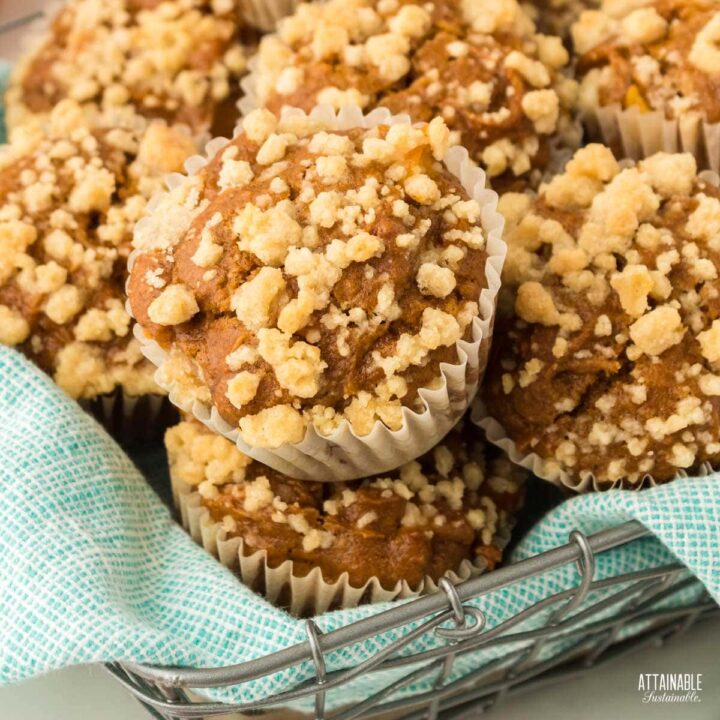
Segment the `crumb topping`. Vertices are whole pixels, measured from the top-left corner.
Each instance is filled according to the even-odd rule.
[[[346,483],[318,483],[292,480],[242,454],[231,442],[211,432],[195,421],[183,422],[167,431],[165,438],[172,477],[191,486],[215,522],[221,523],[227,537],[242,537],[247,554],[265,549],[271,568],[289,559],[294,562],[294,574],[301,575],[318,566],[329,583],[347,571],[352,586],[361,586],[371,577],[378,577],[384,587],[392,587],[401,579],[415,586],[427,575],[436,580],[448,571],[457,570],[463,560],[483,559],[492,567],[502,556],[497,537],[509,531],[515,511],[521,503],[524,472],[499,457],[486,463],[482,444],[472,441],[468,433],[457,427],[437,448],[386,477],[377,477]]]
[[[560,137],[570,145],[576,142],[568,113],[575,103],[576,85],[561,70],[570,60],[560,38],[537,33],[532,21],[515,0],[411,3],[404,0],[384,0],[378,3],[367,0],[330,0],[326,3],[301,3],[293,15],[280,21],[277,33],[264,37],[259,46],[256,91],[261,105],[277,113],[286,105],[310,110],[320,102],[339,108],[350,103],[367,109],[380,104],[396,113],[408,112],[414,120],[428,121],[437,115],[444,119],[452,134],[499,183],[520,176],[539,175],[547,161],[549,138]]]
[[[499,209],[506,215],[509,252],[503,279],[515,297],[514,316],[505,319],[490,367],[486,392],[487,405],[522,451],[538,453],[549,472],[563,471],[579,478],[592,473],[601,483],[639,482],[647,473],[659,481],[669,480],[681,470],[692,470],[720,456],[719,412],[716,393],[720,371],[720,299],[717,284],[720,256],[720,189],[698,175],[694,158],[688,154],[658,154],[635,165],[619,165],[606,147],[592,144],[577,153],[563,172],[541,188],[538,195],[506,195]]]
[[[378,420],[394,430],[402,425],[402,407],[416,407],[419,390],[440,378],[439,362],[457,362],[456,341],[470,336],[485,278],[485,237],[479,205],[441,163],[449,141],[447,129],[439,118],[426,125],[402,124],[334,133],[307,117],[290,114],[280,121],[266,110],[257,110],[244,119],[243,130],[198,173],[166,195],[137,227],[134,241],[138,252],[130,280],[129,295],[134,314],[143,328],[173,354],[195,359],[194,369],[173,358],[179,384],[194,376],[196,385],[207,387],[221,416],[237,427],[246,443],[263,448],[301,440],[308,424],[327,435],[346,419],[360,436],[369,433]],[[334,167],[332,185],[326,183],[328,164]],[[175,371],[163,374],[173,386]]]
[[[225,102],[224,113],[228,116],[238,92],[238,81],[246,66],[245,52],[239,42],[238,13],[232,0],[170,0],[146,2],[131,0],[70,0],[57,14],[40,46],[21,60],[14,71],[6,103],[9,128],[13,129],[35,117],[44,117],[62,98],[72,99],[90,110],[117,115],[133,111],[147,117],[188,124],[195,132],[207,131],[213,123],[215,111]],[[232,127],[231,119],[223,129],[228,133]]]
[[[571,30],[575,48],[580,55],[578,69],[581,77],[580,106],[590,110],[597,106],[617,105],[625,109],[636,108],[641,112],[663,111],[668,119],[687,119],[689,115],[701,116],[714,123],[720,120],[720,11],[713,0],[652,0],[628,7],[621,3],[605,3],[600,10],[589,10],[582,14]]]
[[[130,318],[124,307],[124,285],[133,225],[140,218],[150,194],[160,189],[162,174],[181,169],[183,160],[195,150],[188,135],[159,123],[130,130],[89,126],[78,104],[66,99],[54,108],[44,132],[33,132],[3,149],[0,162],[0,342],[18,348],[46,371],[73,397],[91,398],[120,386],[135,396],[160,391],[152,380],[153,368],[144,360],[130,330]]]

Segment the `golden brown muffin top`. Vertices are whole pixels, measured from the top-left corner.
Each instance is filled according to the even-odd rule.
[[[498,536],[506,536],[512,526],[513,516],[521,504],[524,473],[506,462],[494,462],[487,469],[482,444],[472,438],[471,429],[456,429],[431,452],[390,475],[346,483],[301,482],[286,477],[242,454],[230,441],[211,433],[198,422],[183,422],[165,433],[172,477],[195,487],[214,521],[222,524],[226,537],[242,537],[246,554],[266,550],[270,568],[291,559],[295,576],[303,576],[318,566],[327,582],[332,582],[347,572],[351,586],[359,587],[375,576],[387,590],[403,580],[416,587],[427,575],[437,581],[447,571],[457,571],[464,560],[484,560],[491,569],[501,558]]]
[[[78,104],[65,100],[52,111],[45,129],[20,136],[0,154],[0,342],[19,348],[52,376],[70,396],[87,398],[106,393],[118,386],[135,395],[159,391],[152,381],[152,368],[143,360],[136,340],[131,340],[130,319],[125,310],[124,284],[133,226],[151,194],[160,189],[164,173],[179,170],[195,146],[186,134],[155,121],[141,129],[91,128]]]
[[[378,419],[394,430],[402,425],[402,407],[417,402],[417,390],[441,381],[440,362],[458,363],[457,340],[471,337],[481,291],[485,286],[486,236],[481,223],[481,208],[442,163],[450,134],[441,119],[425,125],[400,124],[335,132],[323,121],[300,114],[279,120],[267,110],[256,110],[243,121],[243,131],[213,157],[209,164],[167,195],[135,230],[136,256],[128,290],[133,313],[143,330],[170,352],[161,370],[163,381],[184,395],[213,405],[251,447],[272,447],[301,441],[309,424],[329,434],[346,418],[360,436],[369,433]]]
[[[11,130],[38,117],[42,118],[63,98],[74,99],[90,111],[124,115],[130,111],[151,118],[162,118],[169,122],[186,124],[196,133],[209,130],[229,132],[237,116],[233,105],[239,94],[238,81],[245,68],[245,53],[239,42],[239,22],[234,0],[70,0],[59,12],[37,47],[19,62],[14,72],[6,98],[7,120]]]
[[[575,46],[579,56],[578,67],[581,77],[581,106],[591,109],[598,106],[618,105],[623,108],[637,108],[642,112],[659,110],[672,119],[688,119],[689,115],[701,115],[712,123],[720,121],[720,6],[715,0],[667,0],[623,2],[612,0],[605,3],[601,10],[585,12],[571,30]]]
[[[285,105],[300,107],[308,111],[318,103],[327,103],[337,108],[349,103],[365,108],[381,105],[424,122],[441,115],[460,142],[498,183],[509,184],[517,177],[539,176],[550,158],[550,138],[562,134],[573,135],[568,110],[575,101],[576,84],[559,72],[569,59],[560,38],[537,34],[531,20],[514,0],[437,0],[420,4],[402,0],[331,0],[327,2],[301,4],[294,15],[280,22],[277,34],[262,39],[253,76],[258,102],[276,113]]]
[[[578,479],[591,474],[603,484],[625,479],[637,484],[647,473],[659,481],[669,480],[682,470],[696,471],[703,462],[720,458],[720,294],[717,281],[720,264],[720,189],[697,176],[695,159],[689,154],[658,154],[636,165],[619,166],[609,149],[592,144],[577,153],[564,172],[541,189],[538,196],[509,194],[501,200],[501,210],[506,217],[509,254],[503,280],[515,291],[515,317],[495,331],[496,343],[484,395],[489,409],[523,453],[538,453],[548,474],[563,472]]]

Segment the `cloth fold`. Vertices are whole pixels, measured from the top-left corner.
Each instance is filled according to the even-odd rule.
[[[250,591],[186,535],[125,454],[103,430],[43,374],[13,350],[0,348],[0,617],[0,683],[10,683],[71,664],[125,660],[152,664],[207,667],[241,663],[306,640],[304,624]],[[548,514],[515,548],[515,562],[564,543],[575,527],[589,534],[633,518],[640,520],[656,535],[597,556],[596,579],[681,561],[690,568],[716,600],[720,599],[720,491],[716,475],[684,480],[640,493],[613,492],[570,499]],[[473,601],[487,616],[487,627],[493,627],[543,598],[577,584],[577,570],[570,566],[518,583]],[[312,664],[306,663],[237,687],[207,692],[220,701],[251,702],[294,686],[313,675]],[[328,656],[329,670],[345,668],[361,662],[404,634],[398,629]],[[325,614],[316,620],[324,633],[382,611],[386,606],[376,605]],[[343,690],[343,702],[381,688],[391,677],[387,672],[361,677],[352,690]],[[455,665],[458,673],[500,656],[498,647],[467,655]],[[436,646],[440,640],[428,634],[410,644],[403,652],[415,652]]]

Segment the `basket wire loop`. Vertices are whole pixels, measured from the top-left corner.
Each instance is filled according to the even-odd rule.
[[[324,720],[325,716],[325,706],[326,692],[323,688],[326,682],[326,666],[324,657],[319,638],[321,632],[312,619],[307,619],[305,625],[306,631],[316,673],[316,684],[318,688],[315,694],[315,714],[316,720]]]
[[[447,578],[442,578],[438,584],[440,588],[447,596],[453,616],[455,627],[450,628],[436,627],[435,634],[442,638],[454,641],[467,640],[479,635],[485,627],[486,620],[482,611],[474,607],[463,605],[456,588]],[[474,623],[467,623],[468,616],[474,619]]]
[[[449,645],[456,645],[460,640],[480,633],[485,625],[485,618],[483,613],[470,607],[464,607],[455,587],[447,577],[442,577],[438,583],[439,587],[447,596],[453,616],[455,628],[446,629],[441,627],[435,628],[435,634],[448,640]],[[456,657],[456,653],[452,652],[445,657],[439,674],[434,686],[437,690],[442,688],[451,675]],[[427,716],[428,720],[436,720],[440,707],[440,698],[439,694],[434,697],[429,706]],[[475,617],[475,623],[469,626],[466,617],[466,613],[471,614]]]

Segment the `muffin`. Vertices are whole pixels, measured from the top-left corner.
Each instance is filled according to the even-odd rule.
[[[134,398],[164,393],[151,379],[155,368],[142,357],[139,344],[132,336],[129,316],[125,310],[124,286],[133,225],[141,215],[150,194],[160,189],[162,174],[179,169],[195,147],[187,134],[158,122],[147,124],[143,130],[91,127],[78,104],[65,99],[51,113],[44,130],[27,133],[0,153],[0,342],[18,348],[45,371],[72,397],[87,402],[110,397],[117,391]]]
[[[720,193],[716,177],[697,176],[695,159],[689,154],[657,154],[637,164],[618,165],[609,148],[592,144],[577,153],[564,172],[539,190],[538,194],[507,194],[500,206],[507,219],[508,260],[503,281],[515,291],[515,314],[498,327],[484,393],[485,408],[493,420],[481,423],[514,459],[534,468],[539,475],[578,489],[619,485],[639,488],[647,478],[661,484],[683,473],[695,474],[720,458],[720,293],[717,286],[720,263]]]
[[[604,138],[621,156],[644,157],[657,151],[685,150],[694,154],[700,165],[717,171],[720,166],[720,39],[720,7],[715,0],[658,0],[654,2],[606,2],[601,11],[587,11],[571,29],[578,60],[578,77],[581,81],[580,106],[594,133]]]
[[[43,119],[60,100],[68,98],[76,101],[92,114],[109,113],[116,118],[135,114],[188,125],[196,135],[211,130],[215,133],[230,132],[237,118],[235,104],[239,95],[239,78],[245,69],[245,53],[240,43],[240,29],[234,0],[70,0],[59,11],[32,51],[21,58],[14,70],[6,97],[7,121],[11,132],[23,124]]]
[[[351,479],[396,466],[433,446],[460,417],[476,389],[484,359],[505,247],[500,237],[502,220],[495,211],[496,195],[484,188],[484,177],[460,148],[447,149],[449,133],[441,119],[414,126],[380,111],[371,117],[335,115],[327,108],[309,116],[295,110],[279,120],[267,110],[256,110],[244,119],[241,131],[194,174],[178,184],[136,228],[128,296],[149,356],[161,367],[157,377],[177,405],[237,440],[244,452],[288,474],[311,479]]]
[[[434,589],[443,575],[466,578],[498,564],[522,498],[522,473],[506,462],[486,467],[482,444],[470,435],[471,426],[456,429],[430,453],[390,474],[349,483],[328,483],[295,481],[243,455],[232,443],[195,422],[183,422],[167,431],[165,438],[175,499],[187,530],[212,553],[237,572],[246,584],[265,593],[269,600],[290,607],[297,614],[316,614],[329,608],[409,596]]]
[[[552,145],[561,141],[576,146],[579,137],[568,113],[576,98],[576,83],[561,73],[569,58],[560,38],[537,34],[533,23],[514,0],[466,2],[442,0],[421,4],[391,0],[330,0],[324,3],[301,4],[294,15],[281,21],[276,34],[263,38],[246,86],[248,95],[242,106],[248,108],[254,103],[278,113],[283,106],[293,106],[308,110],[322,102],[338,108],[350,104],[366,109],[381,105],[395,113],[408,112],[414,121],[428,121],[437,116],[443,117],[455,137],[486,170],[496,189],[505,189],[520,179],[537,181],[551,159]]]

